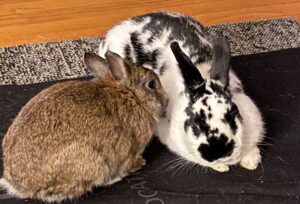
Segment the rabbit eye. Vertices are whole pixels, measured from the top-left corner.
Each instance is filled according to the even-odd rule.
[[[156,90],[157,86],[157,84],[155,80],[151,80],[146,83],[146,87],[151,90]]]

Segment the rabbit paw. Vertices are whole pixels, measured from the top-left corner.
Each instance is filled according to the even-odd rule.
[[[224,164],[214,164],[209,167],[213,169],[216,171],[221,172],[225,172],[229,171],[229,166]]]
[[[253,148],[248,154],[247,154],[243,157],[240,163],[240,165],[244,168],[248,169],[249,170],[255,170],[260,162],[261,162],[261,158],[260,151],[258,147]]]
[[[140,169],[146,164],[146,162],[140,155],[133,163],[129,171],[132,173],[139,170]]]
[[[122,180],[122,177],[120,176],[116,176],[116,177],[110,180],[106,183],[104,184],[107,185],[111,185]]]

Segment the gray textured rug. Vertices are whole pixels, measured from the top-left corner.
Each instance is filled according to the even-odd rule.
[[[80,77],[89,75],[82,61],[83,53],[87,51],[97,52],[99,42],[101,41],[101,38],[81,38],[83,39],[45,43],[0,48],[0,84],[28,84],[63,79]],[[234,24],[230,24],[208,27],[208,31],[210,35],[220,35],[227,36],[230,41],[233,55],[241,55],[272,51],[290,48],[300,47],[300,25],[293,19],[278,19],[272,20]]]

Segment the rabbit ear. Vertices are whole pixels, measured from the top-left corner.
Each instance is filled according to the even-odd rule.
[[[126,64],[123,59],[122,57],[117,54],[113,52],[109,51],[108,50],[105,54],[105,57],[111,73],[115,80],[120,81],[122,81],[127,78],[127,68]]]
[[[199,87],[203,85],[204,80],[196,66],[193,63],[189,58],[181,49],[178,43],[179,42],[172,42],[171,45],[171,49],[176,59],[181,72],[188,89],[191,93],[194,93],[197,89],[198,91],[200,90]]]
[[[229,42],[223,37],[218,37],[213,39],[212,40],[212,60],[211,71],[210,75],[211,79],[217,80],[221,82],[225,87],[227,87],[229,80],[230,60],[231,56]]]
[[[111,76],[110,72],[108,68],[108,65],[105,60],[101,57],[94,53],[85,53],[84,58],[85,63],[87,67],[93,76],[97,78],[107,79],[108,78]]]

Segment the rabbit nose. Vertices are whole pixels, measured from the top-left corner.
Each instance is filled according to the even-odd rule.
[[[235,142],[232,140],[228,140],[228,138],[223,134],[222,133],[219,137],[215,137],[213,136],[208,138],[207,144],[201,144],[198,149],[198,150],[204,159],[210,162],[212,162],[221,158],[230,156],[231,155],[233,151],[235,146]]]

